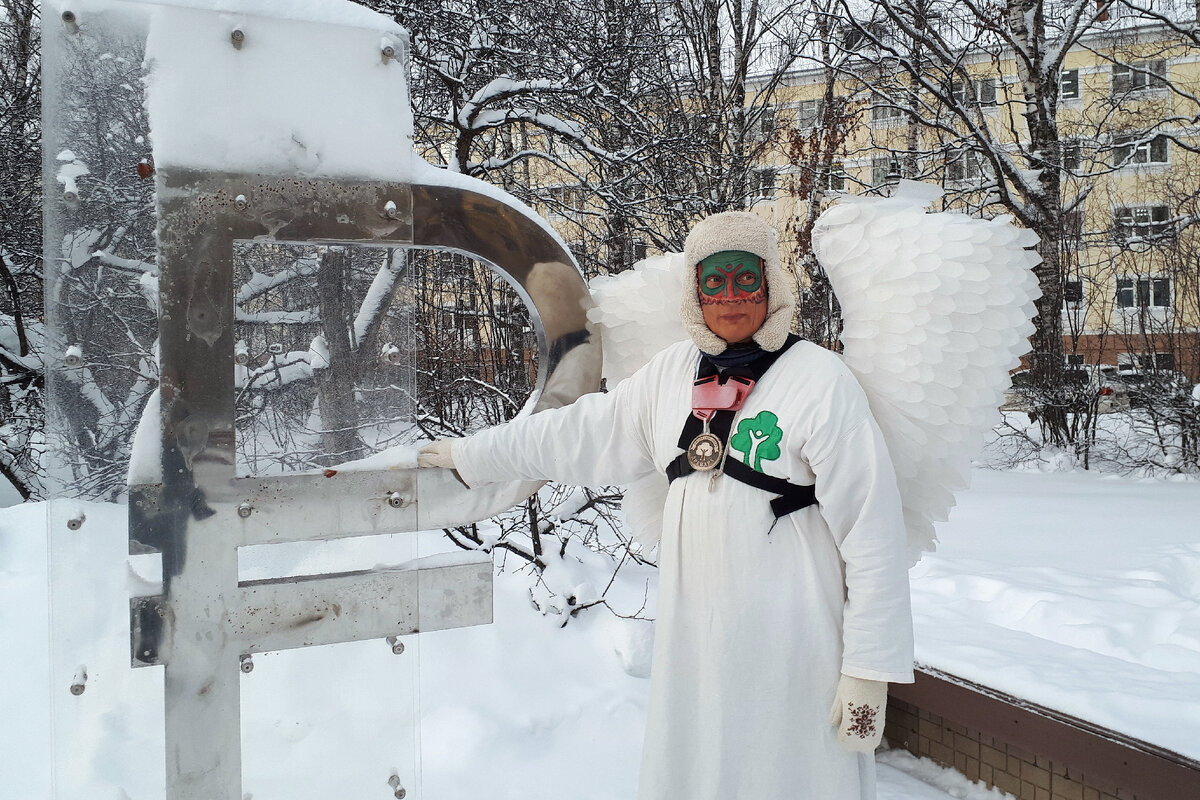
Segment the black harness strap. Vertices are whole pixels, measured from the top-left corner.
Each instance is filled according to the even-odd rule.
[[[785,479],[758,472],[737,459],[724,459],[723,471],[731,478],[777,496],[769,502],[776,519],[816,503],[815,486],[794,484]],[[696,379],[720,374],[722,384],[732,376],[747,377],[757,382],[788,348],[800,339],[793,333],[779,350],[766,354],[747,366],[728,369],[722,374],[708,359],[702,359]],[[679,437],[678,446],[684,451],[667,468],[666,473],[670,482],[696,471],[687,460],[686,451],[693,439],[703,431],[703,423],[695,415],[689,414]],[[709,430],[723,442],[727,442],[736,412],[721,409],[715,413],[709,424]]]
[[[778,496],[770,501],[773,514],[778,518],[816,503],[815,485],[804,485],[794,484],[785,479],[758,472],[739,460],[731,459],[724,464],[724,474],[738,481]]]

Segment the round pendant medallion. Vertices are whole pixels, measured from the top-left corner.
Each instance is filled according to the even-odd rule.
[[[701,433],[690,444],[687,451],[687,458],[690,465],[697,471],[708,471],[713,469],[721,459],[722,451],[722,443],[716,436],[710,433]]]

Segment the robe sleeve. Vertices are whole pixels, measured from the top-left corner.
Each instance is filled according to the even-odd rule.
[[[809,462],[814,473],[820,511],[829,526],[844,563],[846,596],[843,619],[842,674],[868,680],[908,683],[913,681],[913,636],[905,529],[896,476],[882,436],[857,383],[848,373],[837,379],[827,414],[814,434],[814,444],[819,448]]]
[[[492,428],[452,443],[452,456],[460,477],[470,487],[492,482],[515,480],[550,480],[585,486],[627,484],[655,470],[652,455],[652,373],[657,371],[653,361],[636,374],[621,382],[611,392],[586,394],[570,405],[545,411]]]

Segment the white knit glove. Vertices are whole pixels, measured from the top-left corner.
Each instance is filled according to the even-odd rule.
[[[887,683],[842,675],[837,688],[835,700],[830,713],[829,723],[838,727],[838,740],[842,747],[853,752],[873,752],[882,741],[887,695]]]
[[[427,444],[418,451],[417,464],[418,468],[434,468],[455,469],[452,453],[452,443],[455,439],[440,439]]]

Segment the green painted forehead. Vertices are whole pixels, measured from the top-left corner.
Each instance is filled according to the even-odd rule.
[[[742,265],[759,267],[762,259],[753,253],[742,251],[729,250],[715,253],[702,260],[700,264],[701,268],[715,267],[726,269],[731,266],[735,268]]]
[[[722,296],[731,301],[742,295],[754,294],[764,287],[764,279],[761,258],[752,253],[744,251],[721,251],[699,261],[698,270],[698,286],[702,296],[715,297]]]

